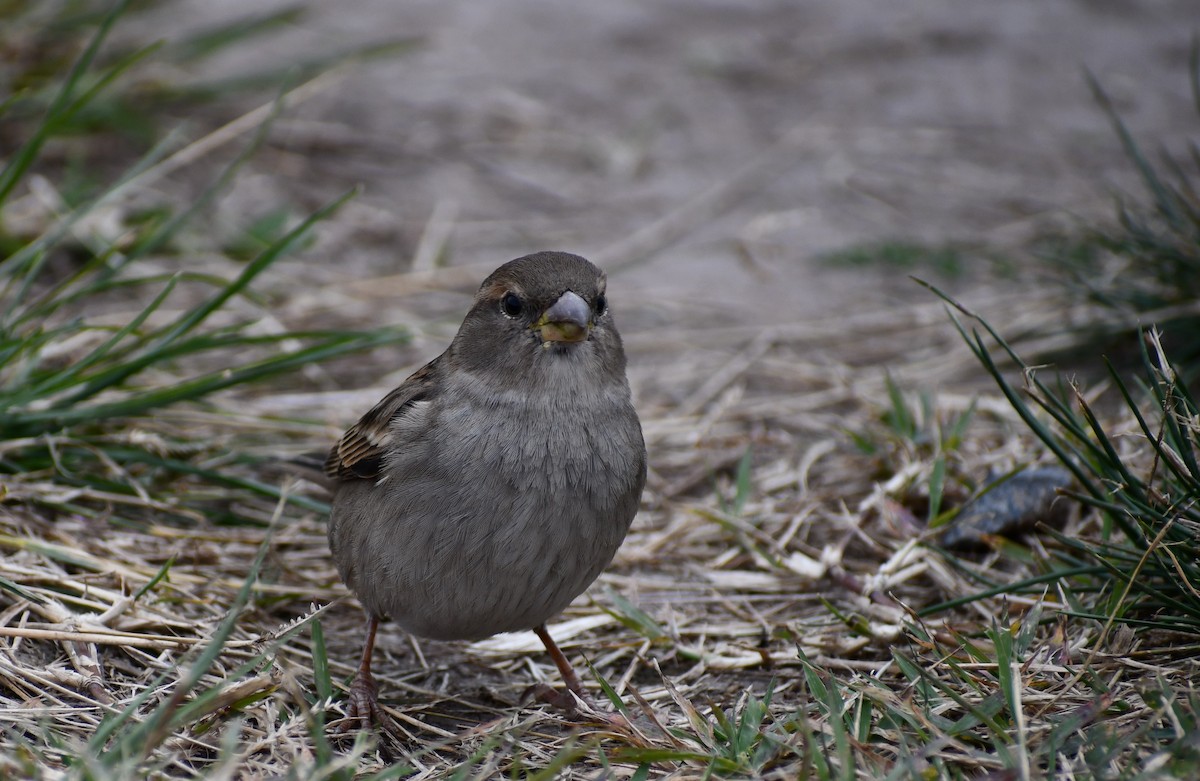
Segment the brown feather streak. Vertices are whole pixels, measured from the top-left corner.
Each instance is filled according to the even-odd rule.
[[[432,384],[430,378],[433,361],[408,378],[403,384],[389,393],[348,430],[330,451],[324,463],[324,472],[329,478],[342,481],[377,478],[382,470],[384,457],[391,445],[391,427],[394,420],[404,414],[415,402],[428,398]]]

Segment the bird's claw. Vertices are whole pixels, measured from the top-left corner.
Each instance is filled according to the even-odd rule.
[[[377,697],[377,688],[373,678],[369,673],[364,674],[360,671],[352,681],[346,696],[345,718],[333,728],[335,734],[343,738],[353,736],[359,732],[368,736],[374,735],[378,738],[377,747],[383,760],[390,763],[395,760],[394,744],[399,738],[394,724],[383,712],[379,705]]]
[[[369,733],[375,725],[382,725],[382,717],[377,698],[377,688],[372,676],[359,672],[352,681],[347,695],[346,718],[337,730],[342,733],[348,733],[358,729]]]
[[[521,697],[523,701],[534,701],[549,705],[562,713],[566,718],[576,721],[596,722],[615,730],[624,731],[629,727],[629,721],[621,713],[610,713],[600,709],[588,694],[582,691],[576,692],[569,689],[557,689],[545,683],[538,683],[527,688]],[[579,705],[583,706],[582,712]]]
[[[575,719],[580,715],[578,705],[581,700],[585,702],[584,697],[577,697],[574,693],[568,690],[559,690],[545,683],[538,683],[527,688],[521,697],[522,701],[534,701],[546,704],[560,711],[569,718]]]

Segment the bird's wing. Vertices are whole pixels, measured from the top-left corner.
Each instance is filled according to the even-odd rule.
[[[385,454],[396,447],[393,421],[411,409],[415,403],[432,397],[435,383],[436,359],[412,375],[397,388],[389,393],[346,432],[330,451],[324,463],[324,474],[336,482],[377,478],[381,472]]]

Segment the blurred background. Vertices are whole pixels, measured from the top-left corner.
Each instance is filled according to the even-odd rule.
[[[306,211],[356,182],[366,189],[322,239],[313,282],[337,287],[351,278],[398,273],[418,264],[478,264],[484,268],[543,247],[577,251],[612,267],[617,300],[688,302],[682,314],[703,320],[790,321],[929,298],[904,275],[942,272],[969,286],[1048,231],[1112,213],[1112,192],[1136,188],[1136,176],[1084,80],[1085,68],[1095,75],[1137,137],[1176,147],[1195,118],[1186,67],[1198,11],[1192,0],[1019,0],[882,4],[866,0],[559,3],[543,0],[482,4],[460,0],[397,3],[361,0],[313,5],[248,46],[236,46],[184,69],[183,81],[231,79],[393,40],[412,45],[335,75],[314,95],[281,116],[261,157],[222,204],[231,231],[284,203]],[[124,24],[121,33],[139,41],[176,38],[270,8],[270,3],[164,2]]]

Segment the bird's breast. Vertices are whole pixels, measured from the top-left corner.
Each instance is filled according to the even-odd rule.
[[[644,475],[644,445],[627,391],[595,391],[569,399],[561,393],[498,393],[471,384],[441,395],[395,422],[394,440],[400,443],[384,465],[384,479],[371,487],[356,488],[353,502],[335,502],[331,541],[347,578],[368,608],[380,615],[389,615],[418,634],[444,638],[470,638],[535,626],[559,611],[587,587],[614,556],[636,512]]]

